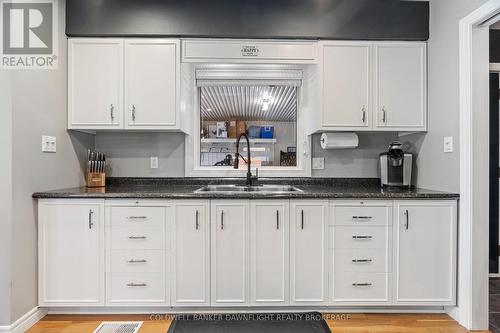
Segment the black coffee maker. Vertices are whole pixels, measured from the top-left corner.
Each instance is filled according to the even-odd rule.
[[[402,143],[398,141],[395,141],[390,144],[387,152],[380,154],[380,169],[381,185],[384,187],[390,186],[399,187],[411,187],[411,179],[413,156],[411,153],[407,153],[403,151]]]

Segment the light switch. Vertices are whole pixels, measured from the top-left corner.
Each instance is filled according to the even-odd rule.
[[[56,153],[56,137],[50,136],[42,135],[42,152]]]
[[[325,165],[324,164],[324,157],[320,157],[316,158],[313,158],[312,161],[312,169],[319,170],[320,170],[324,169]]]
[[[157,169],[158,167],[158,157],[151,157],[150,160],[150,168],[153,169]]]
[[[449,137],[444,137],[444,142],[443,151],[446,153],[452,153],[453,151],[453,137],[451,136],[447,136]]]

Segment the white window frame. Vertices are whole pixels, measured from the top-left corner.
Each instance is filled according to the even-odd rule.
[[[192,104],[191,110],[187,110],[186,114],[190,120],[191,129],[185,139],[185,149],[186,153],[185,168],[185,177],[245,177],[247,171],[242,169],[236,170],[229,166],[214,167],[200,165],[200,104],[198,90],[196,83],[196,69],[209,67],[213,65],[202,64],[193,66],[185,75],[190,75],[190,77],[183,81],[188,83],[191,87],[186,87],[186,99],[187,105]],[[305,78],[302,78],[302,85],[298,88],[297,130],[297,167],[291,167],[267,166],[259,167],[259,177],[311,177],[311,137],[306,134],[306,118],[303,105],[304,85]],[[272,68],[284,69],[278,65],[256,65],[251,68],[262,66],[267,69]],[[229,68],[234,67],[234,71],[250,65],[228,65]],[[305,67],[288,65],[286,67],[294,70],[301,69],[305,71]],[[252,166],[252,173],[254,173],[256,168]]]

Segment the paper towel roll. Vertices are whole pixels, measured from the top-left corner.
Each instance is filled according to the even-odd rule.
[[[357,133],[347,132],[342,132],[340,133],[324,133],[321,135],[320,142],[322,149],[343,149],[354,148],[358,147],[359,141]]]

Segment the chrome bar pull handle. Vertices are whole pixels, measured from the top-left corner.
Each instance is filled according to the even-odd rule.
[[[405,210],[404,214],[406,218],[405,227],[406,230],[410,229],[409,228],[409,211],[407,210]]]
[[[200,211],[196,210],[195,225],[196,230],[200,229],[199,228],[199,212]]]
[[[353,283],[352,286],[357,287],[363,287],[372,286],[372,283],[364,282],[366,283]]]
[[[138,283],[130,282],[132,283],[128,283],[127,286],[130,287],[145,287],[148,285],[145,283]]]
[[[92,229],[93,225],[94,225],[93,220],[93,215],[94,213],[92,209],[89,210],[88,219],[88,225],[89,229]]]
[[[135,122],[136,118],[136,109],[135,104],[132,104],[132,121]]]
[[[221,230],[224,230],[224,211],[221,211]]]
[[[371,239],[374,237],[370,236],[364,236],[358,235],[360,236],[356,235],[354,235],[353,234],[352,239],[356,240],[367,239]]]
[[[276,213],[276,228],[278,231],[280,227],[279,222],[279,210],[277,210]]]
[[[110,104],[110,113],[111,121],[113,122],[115,117],[114,116],[114,105],[112,104]]]
[[[387,119],[386,114],[386,110],[384,105],[382,108],[382,121],[385,125]]]
[[[145,236],[129,236],[128,238],[132,240],[147,239],[147,237]]]
[[[352,263],[370,263],[374,260],[370,259],[352,259]]]
[[[301,210],[301,228],[303,231],[304,227],[304,210]]]
[[[366,108],[363,104],[362,111],[362,120],[363,124],[366,123]]]
[[[147,260],[143,259],[139,260],[131,259],[126,261],[128,262],[126,263],[132,263],[130,264],[139,263],[147,263]]]

